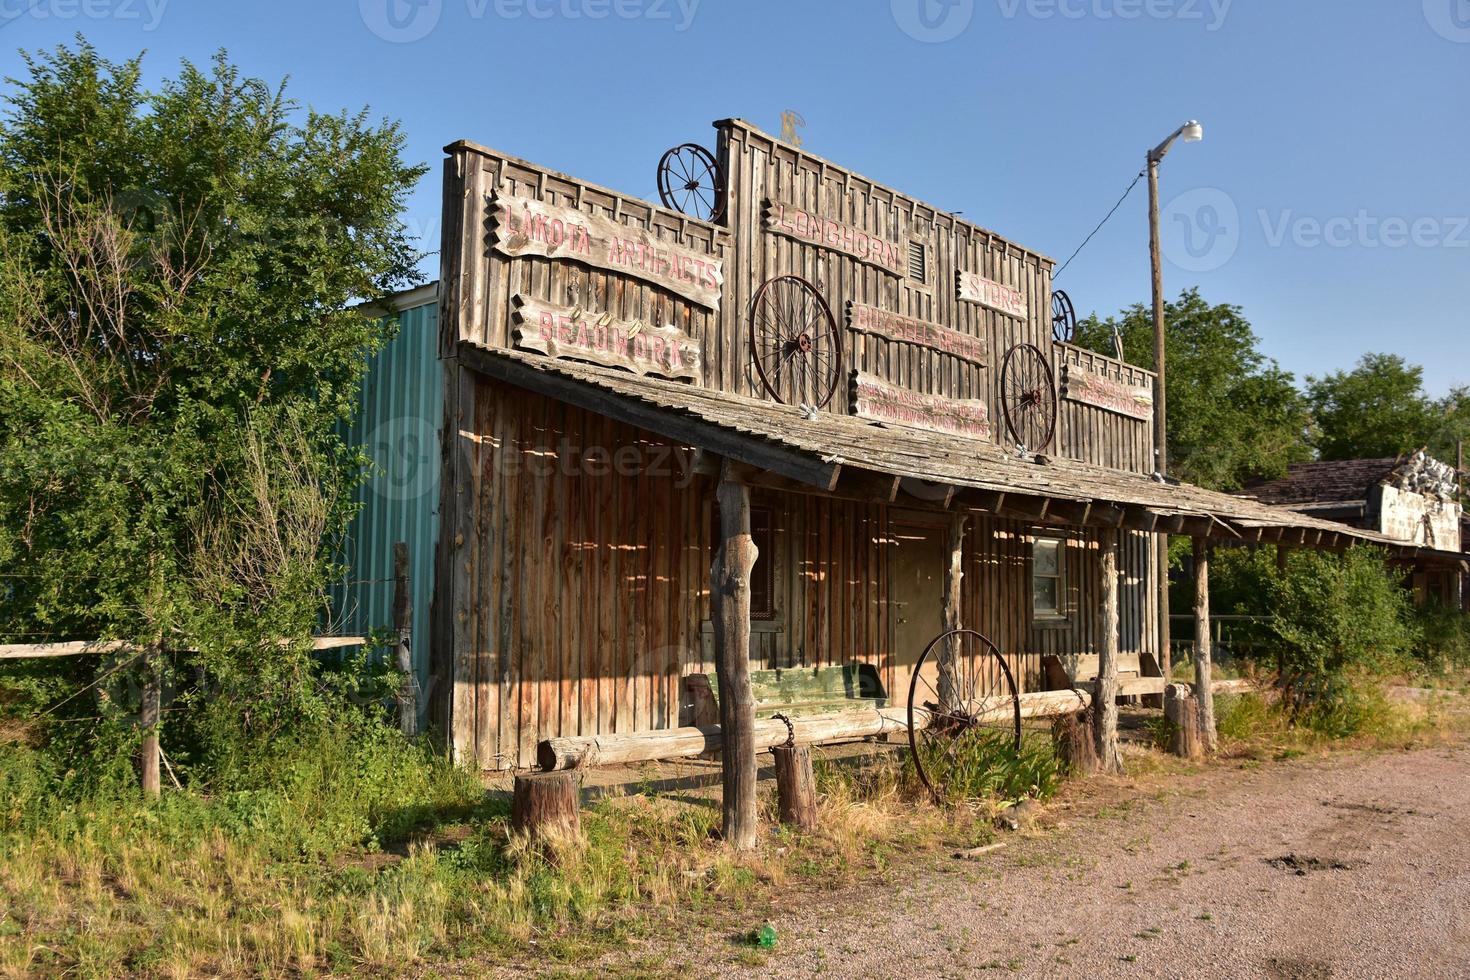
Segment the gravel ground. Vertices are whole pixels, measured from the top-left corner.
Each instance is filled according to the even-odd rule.
[[[667,953],[687,977],[747,972],[765,977],[845,976],[1248,977],[1290,978],[1470,977],[1470,750],[1440,747],[1397,753],[1340,755],[1166,777],[1094,781],[1085,797],[1050,808],[1045,820],[1061,824],[1037,835],[1012,835],[1006,848],[974,861],[943,857],[902,871],[902,883],[795,896],[772,916],[781,936],[779,949],[758,964],[736,960],[729,937],[713,935]]]

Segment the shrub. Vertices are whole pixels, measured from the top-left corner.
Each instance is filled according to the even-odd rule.
[[[988,799],[1011,802],[1027,798],[1048,799],[1058,790],[1063,776],[1063,765],[1057,754],[1054,742],[1048,733],[1027,732],[1017,750],[1013,729],[977,727],[964,732],[951,743],[941,740],[920,743],[920,751],[928,757],[921,759],[930,775],[942,772],[946,778],[942,791],[951,801]]]
[[[1419,610],[1416,618],[1422,640],[1415,653],[1424,667],[1436,672],[1470,667],[1470,617],[1452,608],[1432,603]]]

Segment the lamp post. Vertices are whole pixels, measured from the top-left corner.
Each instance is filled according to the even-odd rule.
[[[1156,378],[1154,397],[1154,428],[1156,472],[1161,479],[1168,475],[1166,380],[1165,315],[1163,292],[1160,229],[1159,166],[1176,140],[1182,138],[1186,142],[1200,142],[1203,138],[1203,127],[1198,121],[1189,120],[1147,154],[1151,260],[1152,294]],[[1162,533],[1158,537],[1158,562],[1159,572],[1158,599],[1160,612],[1161,670],[1166,679],[1170,676],[1172,664],[1171,637],[1169,613],[1168,536]]]

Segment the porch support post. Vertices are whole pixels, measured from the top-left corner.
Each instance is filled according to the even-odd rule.
[[[1210,552],[1208,540],[1196,537],[1193,541],[1193,553],[1196,576],[1195,615],[1195,681],[1200,731],[1199,743],[1208,756],[1216,751],[1216,738],[1212,686],[1212,652],[1211,619],[1209,595],[1209,574]]]
[[[720,538],[711,569],[711,600],[722,741],[722,800],[724,840],[735,850],[751,850],[756,846],[758,833],[757,798],[757,770],[754,737],[754,703],[749,674],[750,647],[751,577],[758,552],[751,536],[750,493],[734,465],[727,460],[722,465],[717,494],[720,516]]]
[[[969,521],[968,515],[955,515],[951,520],[947,536],[948,557],[945,568],[942,602],[942,628],[947,632],[961,628],[962,591],[964,543]],[[954,664],[960,655],[961,645],[960,639],[957,635],[946,642],[945,663]],[[951,671],[943,671],[940,676],[941,701],[951,692],[942,689],[950,686],[945,680],[951,676]]]
[[[1118,584],[1118,549],[1120,532],[1108,530],[1100,533],[1100,552],[1102,592],[1101,635],[1098,675],[1094,683],[1092,711],[1093,734],[1099,770],[1104,773],[1120,773],[1123,769],[1117,734],[1118,715],[1116,696],[1120,635]]]

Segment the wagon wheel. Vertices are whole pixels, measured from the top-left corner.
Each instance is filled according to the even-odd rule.
[[[1054,435],[1057,406],[1053,372],[1044,355],[1032,344],[1019,344],[1010,348],[1004,359],[1000,380],[1002,409],[1007,427],[1013,440],[1023,451],[1040,452],[1048,447]]]
[[[724,184],[719,166],[711,154],[699,144],[687,143],[668,150],[660,160],[657,172],[658,186],[661,200],[666,207],[703,221],[718,222],[724,215]]]
[[[1052,293],[1052,312],[1053,334],[1054,340],[1065,343],[1070,343],[1075,335],[1076,323],[1076,316],[1073,304],[1066,292],[1058,290]]]
[[[830,402],[838,384],[842,360],[842,339],[829,305],[815,286],[799,276],[787,275],[767,280],[759,289],[753,299],[749,323],[749,342],[752,362],[764,388],[777,402],[821,408]]]
[[[939,805],[981,794],[991,765],[1020,750],[1022,737],[1020,704],[1014,678],[1006,659],[989,639],[974,630],[958,629],[942,633],[927,646],[912,672],[908,703],[909,741],[917,775]]]

